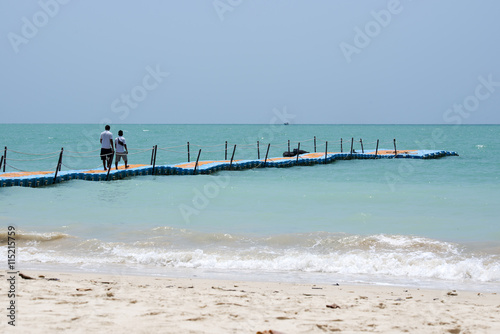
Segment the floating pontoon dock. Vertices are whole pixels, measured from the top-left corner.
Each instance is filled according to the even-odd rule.
[[[36,172],[8,172],[0,173],[0,187],[18,186],[29,187],[39,187],[76,179],[79,180],[96,181],[117,180],[132,176],[151,175],[185,175],[208,174],[228,170],[242,170],[254,168],[275,167],[288,167],[331,163],[337,160],[397,158],[412,159],[434,159],[449,156],[458,156],[457,152],[438,150],[383,150],[364,151],[364,153],[344,152],[331,153],[331,152],[301,154],[293,157],[268,158],[252,160],[199,161],[170,165],[155,165],[152,161],[152,165],[132,165],[126,169],[121,165],[117,171],[114,167],[108,171],[91,169],[85,170],[79,170]]]

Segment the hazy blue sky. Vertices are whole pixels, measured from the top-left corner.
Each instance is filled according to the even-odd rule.
[[[90,123],[271,123],[278,110],[292,123],[500,123],[500,1],[420,0],[383,1],[325,0],[312,1],[274,0],[137,1],[125,0],[51,0],[29,1],[5,0],[0,3],[1,66],[0,99],[1,122]]]

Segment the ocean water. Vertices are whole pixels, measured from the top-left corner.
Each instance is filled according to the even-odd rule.
[[[494,125],[282,125],[263,125],[112,125],[112,133],[122,129],[129,147],[129,163],[150,164],[152,146],[158,145],[157,165],[187,162],[187,141],[190,145],[190,160],[194,161],[201,148],[200,160],[224,160],[226,152],[229,160],[236,144],[235,159],[256,159],[259,140],[261,159],[266,155],[267,144],[271,143],[269,157],[281,156],[289,145],[313,152],[315,135],[317,152],[324,152],[327,140],[329,153],[342,150],[349,152],[352,138],[356,150],[370,149],[380,140],[379,149],[392,149],[395,137],[398,149],[440,149],[458,152],[460,156],[433,160],[393,159],[337,161],[332,164],[286,168],[261,168],[242,171],[225,171],[210,175],[182,176],[141,176],[110,182],[71,181],[43,188],[0,187],[0,247],[6,255],[6,232],[9,225],[17,229],[18,269],[87,271],[126,274],[287,281],[291,282],[383,284],[490,291],[500,291],[500,141],[500,126]],[[101,126],[68,124],[0,124],[0,147],[8,146],[6,172],[19,171],[55,170],[60,149],[64,147],[63,170],[102,167],[98,155]]]

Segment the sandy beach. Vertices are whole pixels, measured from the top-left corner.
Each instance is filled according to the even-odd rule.
[[[397,333],[401,332],[422,333],[500,333],[500,294],[447,290],[428,290],[398,287],[297,284],[270,282],[258,282],[131,276],[117,276],[101,274],[66,273],[22,271],[16,278],[16,328],[8,324],[7,309],[11,300],[7,298],[9,275],[3,270],[0,291],[4,315],[0,328],[2,333],[50,333],[59,332],[88,333],[128,332],[141,333],[317,333],[337,332],[356,333],[360,332]]]

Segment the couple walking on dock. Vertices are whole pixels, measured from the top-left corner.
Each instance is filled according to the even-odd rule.
[[[111,169],[114,152],[114,148],[116,148],[116,153],[115,166],[118,170],[118,163],[122,157],[125,164],[125,168],[128,168],[128,161],[127,157],[128,151],[125,138],[123,136],[123,131],[121,130],[118,131],[118,137],[113,141],[113,135],[110,131],[110,125],[105,125],[105,131],[102,132],[100,136],[101,150],[101,159],[103,163],[104,170]]]

